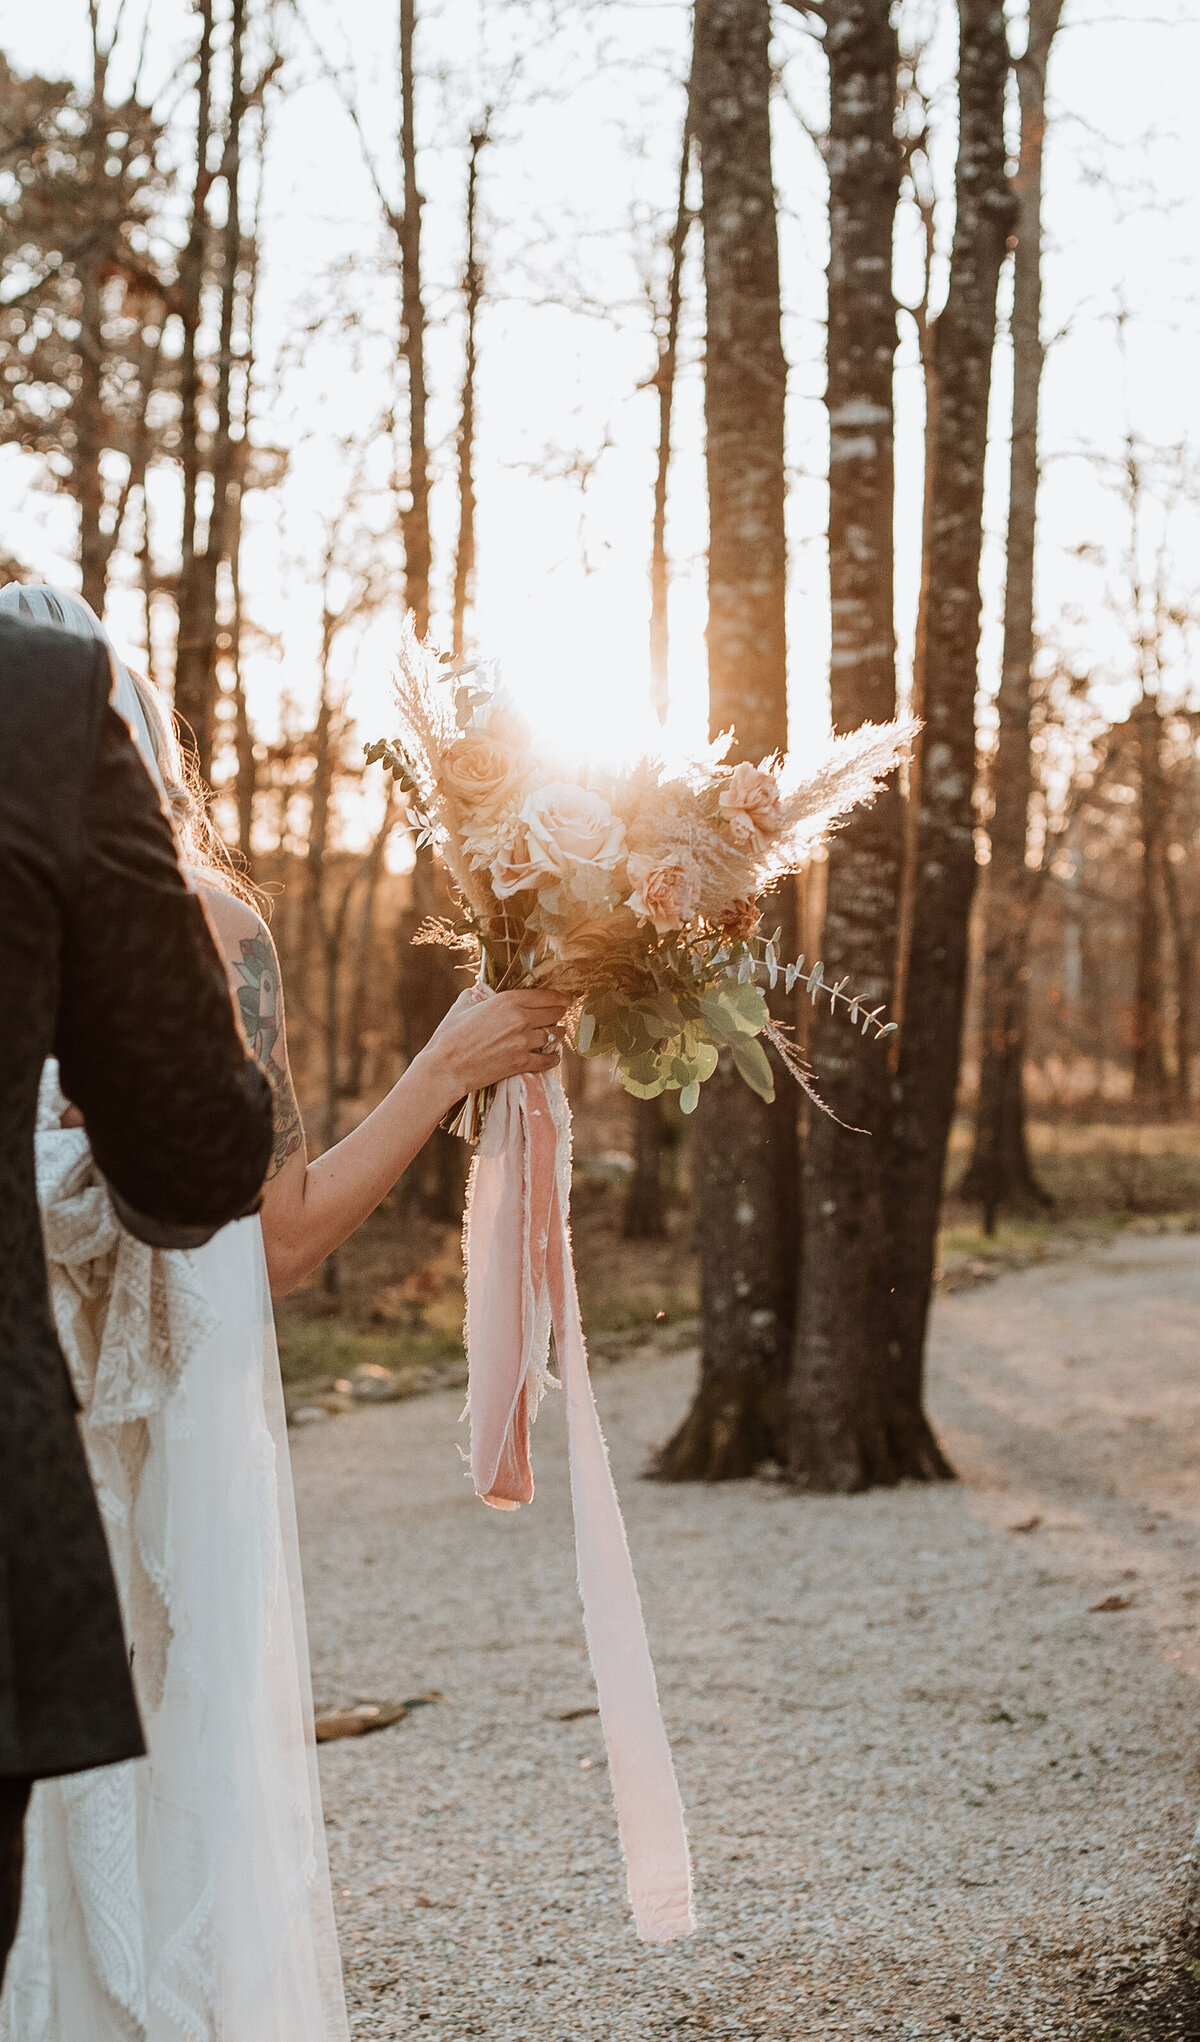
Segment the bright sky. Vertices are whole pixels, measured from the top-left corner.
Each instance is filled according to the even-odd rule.
[[[656,403],[644,385],[654,360],[644,281],[672,211],[689,12],[678,0],[443,0],[420,11],[420,103],[435,473],[435,572],[442,622],[449,597],[455,512],[452,452],[463,338],[459,295],[467,134],[483,107],[494,105],[493,141],[482,157],[482,225],[488,296],[481,324],[477,637],[549,722],[605,747],[648,727],[647,570]],[[1047,175],[1045,457],[1039,601],[1044,632],[1106,680],[1129,673],[1128,631],[1108,619],[1106,600],[1120,596],[1124,528],[1111,481],[1127,430],[1159,448],[1200,445],[1195,252],[1200,224],[1193,134],[1200,28],[1178,0],[1068,0],[1053,63]],[[361,467],[366,526],[385,524],[387,455],[375,429],[388,400],[396,287],[382,269],[379,212],[354,133],[321,64],[341,72],[394,193],[394,7],[385,0],[301,0],[302,18],[280,13],[289,62],[272,108],[259,336],[259,439],[292,453],[284,488],[249,499],[244,581],[250,615],[278,645],[250,653],[251,709],[269,731],[283,690],[310,701],[324,523]],[[825,179],[811,131],[825,118],[825,64],[800,15],[778,8],[776,143],[790,383],[790,623],[793,742],[822,727],[828,635],[823,542]],[[700,367],[702,296],[693,246],[671,504],[673,696],[684,733],[704,723],[704,516]],[[50,576],[72,582],[70,506],[41,490],[25,457],[0,449],[0,541]],[[902,650],[912,627],[919,533],[921,396],[911,320],[900,321],[898,524]],[[0,42],[18,66],[84,69],[85,0],[53,0],[34,11],[5,2]],[[342,640],[339,668],[365,734],[385,730],[395,612]],[[942,184],[953,178],[953,12],[948,0],[903,0],[907,29],[928,28]],[[985,681],[995,676],[1006,461],[1007,354],[1001,349],[996,388],[996,445],[989,491]],[[149,75],[165,91],[190,34],[185,0],[152,0]],[[1173,511],[1168,542],[1185,574],[1196,551],[1195,509]],[[114,636],[139,637],[138,608],[117,589],[109,610]],[[912,291],[910,227],[898,246],[898,293]],[[135,48],[142,8],[128,0],[125,47]],[[1152,516],[1146,545],[1155,551],[1166,527]]]

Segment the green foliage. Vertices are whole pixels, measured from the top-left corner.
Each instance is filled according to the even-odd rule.
[[[664,990],[633,1000],[619,993],[598,994],[583,1011],[575,1043],[584,1055],[614,1054],[622,1084],[634,1097],[649,1098],[668,1090],[679,1090],[681,1110],[689,1114],[698,1102],[700,1085],[715,1071],[721,1047],[729,1048],[741,1077],[766,1101],[774,1097],[773,1074],[758,1035],[769,1019],[765,996],[756,985],[726,978],[706,991],[695,994]]]
[[[659,940],[647,961],[657,989],[638,997],[615,990],[591,997],[583,1009],[577,1028],[576,1049],[585,1056],[614,1055],[622,1086],[635,1097],[647,1098],[678,1089],[683,1113],[694,1111],[702,1084],[715,1070],[721,1049],[727,1049],[743,1081],[768,1104],[775,1098],[772,1067],[759,1037],[771,1021],[764,991],[783,978],[788,992],[804,986],[813,1004],[823,996],[865,1035],[888,1036],[897,1024],[881,1022],[881,1007],[869,1012],[858,997],[845,991],[845,981],[829,984],[818,961],[806,973],[803,958],[783,967],[778,959],[779,930],[773,936],[738,939],[680,934]],[[803,1067],[776,1032],[774,1039],[790,1069],[804,1082]]]

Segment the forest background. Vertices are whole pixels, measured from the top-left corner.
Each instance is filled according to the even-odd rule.
[[[388,728],[391,659],[406,605],[449,652],[497,655],[544,725],[592,754],[729,727],[748,756],[913,702],[927,727],[909,776],[771,911],[800,948],[898,1014],[901,1049],[890,1059],[807,1004],[793,1012],[827,1098],[863,1137],[783,1101],[761,1115],[716,1081],[693,1130],[570,1064],[580,1122],[579,1233],[591,1318],[614,1338],[701,1313],[701,1391],[662,1471],[714,1478],[774,1461],[802,1486],[848,1488],[947,1471],[921,1411],[921,1358],[930,1286],[960,1265],[1037,1252],[1066,1230],[1200,1209],[1200,1143],[1195,1142],[1197,737],[1196,184],[1188,133],[1200,27],[1173,6],[940,4],[468,0],[329,7],[320,0],[156,0],[153,9],[58,0],[0,35],[0,538],[5,575],[81,585],[130,659],[176,699],[229,843],[274,902],[295,1061],[315,1147],[328,1142],[387,1087],[453,992],[444,960],[408,942],[441,889],[361,748]],[[437,1140],[377,1221],[285,1320],[285,1356],[309,1408],[336,1407],[357,1380],[413,1387],[457,1365],[455,1230],[463,1152]]]

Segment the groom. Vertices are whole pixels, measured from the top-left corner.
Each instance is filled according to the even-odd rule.
[[[202,908],[178,871],[171,832],[127,729],[109,705],[111,675],[103,646],[0,614],[0,1979],[16,1927],[24,1813],[33,1780],[120,1761],[144,1751],[105,1540],[76,1426],[73,1394],[51,1322],[36,1196],[33,1136],[40,1074],[47,1057],[59,1058],[63,1089],[82,1113],[94,1155],[126,1227],[156,1247],[193,1247],[256,1206],[271,1151],[271,1103],[268,1082],[246,1053]]]

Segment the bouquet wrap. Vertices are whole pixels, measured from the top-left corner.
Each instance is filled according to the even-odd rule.
[[[529,1424],[545,1382],[551,1329],[565,1400],[579,1586],[633,1914],[641,1938],[662,1943],[693,1932],[691,1872],[683,1810],[661,1712],[636,1582],[590,1380],[571,1251],[568,1214],[571,1167],[571,1117],[558,1073],[511,1078],[496,1089],[473,1162],[465,1232],[472,1475],[478,1495],[492,1506],[509,1510],[533,1499]]]

